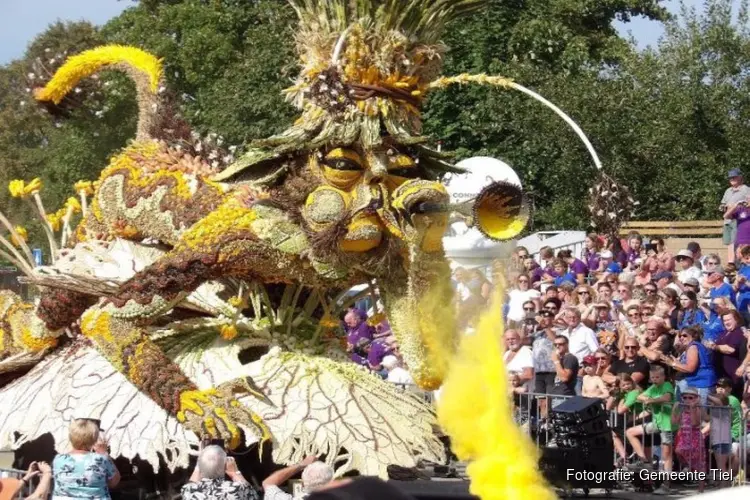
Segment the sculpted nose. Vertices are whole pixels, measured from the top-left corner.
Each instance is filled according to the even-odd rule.
[[[380,183],[384,181],[387,175],[387,160],[384,154],[371,154],[367,156],[368,162],[368,171],[367,169],[368,182],[373,183]]]

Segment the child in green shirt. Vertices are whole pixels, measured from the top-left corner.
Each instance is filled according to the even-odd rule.
[[[671,417],[674,394],[674,387],[670,382],[666,381],[664,368],[659,365],[652,365],[649,373],[651,385],[635,399],[644,405],[650,412],[652,416],[652,421],[642,425],[636,425],[626,430],[626,436],[628,440],[639,459],[640,465],[647,465],[649,461],[645,454],[641,440],[641,436],[660,433],[661,441],[661,454],[664,465],[665,472],[672,472],[673,459],[672,454],[673,432],[674,428]],[[669,494],[669,482],[665,481],[656,494]]]

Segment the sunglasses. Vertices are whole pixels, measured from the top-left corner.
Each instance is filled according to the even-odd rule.
[[[521,279],[517,281],[520,283],[526,283],[530,282],[526,279]]]
[[[640,317],[641,315],[641,313],[628,313],[628,317]]]
[[[638,349],[638,346],[624,346],[624,349],[627,350],[631,350],[631,349],[633,350]]]
[[[524,259],[528,257],[528,254],[518,254],[518,257]]]
[[[599,361],[602,361],[607,359],[607,357],[603,356],[596,356],[595,359]]]
[[[578,295],[590,295],[588,291],[580,291],[579,290]]]

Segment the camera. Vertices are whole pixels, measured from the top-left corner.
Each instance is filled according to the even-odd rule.
[[[645,244],[645,249],[647,253],[653,251],[653,252],[657,252],[657,249],[656,245],[650,243],[646,243],[648,244]]]

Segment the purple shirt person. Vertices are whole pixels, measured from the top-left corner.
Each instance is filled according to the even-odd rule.
[[[347,336],[347,349],[350,353],[351,359],[356,363],[363,365],[367,365],[367,359],[362,355],[365,346],[371,342],[374,336],[374,329],[366,323],[366,314],[360,310],[354,309],[350,309],[344,317],[345,328]]]
[[[575,259],[569,264],[571,272],[577,275],[582,274],[585,276],[589,274],[589,267],[584,262],[579,259]]]
[[[381,338],[371,341],[367,361],[371,369],[378,371],[383,368],[381,365],[384,357],[392,352],[391,347],[386,342],[384,338]]]
[[[746,206],[741,206],[732,213],[732,218],[737,221],[737,234],[734,242],[735,246],[746,245],[750,244],[750,209]]]
[[[739,392],[741,394],[743,379],[737,376],[736,372],[742,361],[746,353],[743,348],[746,346],[747,342],[742,328],[738,326],[735,318],[730,314],[725,314],[722,318],[725,328],[727,331],[718,337],[715,343],[717,347],[722,345],[731,347],[734,351],[732,354],[726,354],[715,349],[713,355],[717,374],[721,377],[727,377],[732,380],[734,387],[733,393]],[[733,326],[736,328],[729,330]],[[731,320],[727,317],[731,316]]]
[[[600,253],[595,250],[593,251],[585,250],[583,257],[586,265],[591,272],[597,272],[599,268],[600,258]]]

